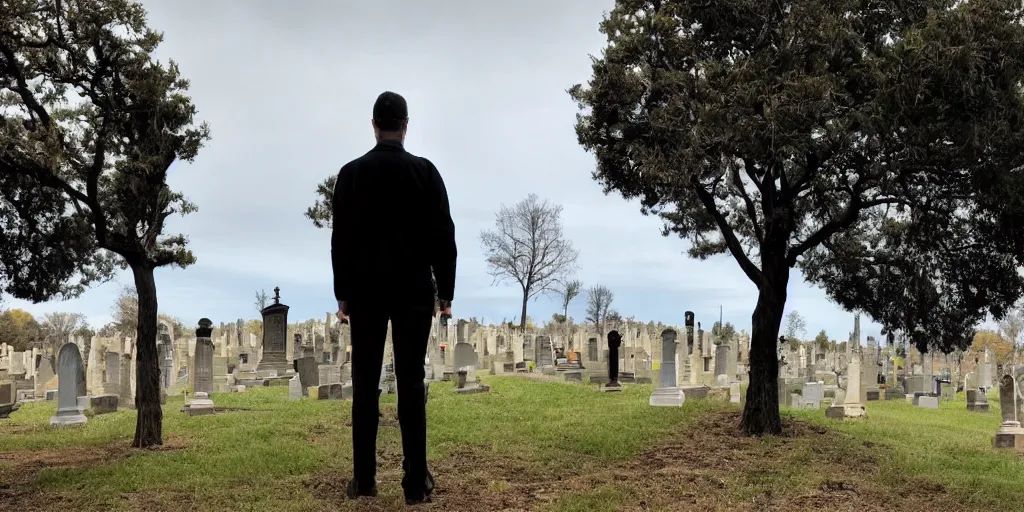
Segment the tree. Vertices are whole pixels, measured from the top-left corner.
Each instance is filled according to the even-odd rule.
[[[806,333],[806,322],[797,310],[793,310],[786,317],[785,337],[792,343],[795,339],[798,343]]]
[[[817,335],[814,340],[818,350],[824,353],[829,349],[830,345],[830,341],[828,336],[825,330],[823,328]]]
[[[21,309],[9,309],[0,314],[0,338],[16,351],[24,351],[30,349],[37,344],[41,336],[40,325],[31,314]]]
[[[794,266],[847,310],[862,310],[888,328],[906,332],[917,344],[933,338],[964,346],[976,322],[1019,298],[1024,284],[1015,269],[1022,237],[1003,236],[1020,225],[1020,202],[1009,189],[1021,190],[1022,97],[1017,86],[1024,78],[1024,28],[1014,5],[992,1],[958,2],[918,0],[871,9],[853,1],[708,2],[619,0],[599,27],[609,44],[593,62],[593,78],[569,91],[581,108],[577,124],[579,143],[597,156],[596,180],[627,199],[640,198],[642,213],[659,215],[665,222],[664,232],[691,240],[691,258],[730,253],[759,292],[752,318],[750,381],[740,428],[750,435],[782,432],[778,406],[776,344]]]
[[[604,325],[609,319],[610,314],[612,313],[611,306],[614,299],[614,293],[607,287],[598,283],[587,290],[588,295],[586,313],[586,321],[593,323],[598,330],[599,334],[603,337],[604,333]]]
[[[262,339],[262,334],[263,324],[261,320],[252,319],[246,322],[246,329],[251,333],[255,334],[258,338]],[[250,341],[247,339],[243,339],[243,343],[247,343]]]
[[[331,229],[333,225],[333,194],[337,179],[337,175],[331,175],[322,182],[317,185],[316,195],[317,197],[312,207],[307,208],[304,216],[311,220],[315,227],[319,229]]]
[[[727,343],[733,339],[735,335],[735,328],[732,323],[727,322],[723,325],[718,320],[713,324],[712,331],[712,337],[716,345],[720,344]]]
[[[560,323],[564,323],[568,318],[568,307],[573,300],[581,294],[582,290],[582,282],[578,280],[568,280],[563,282],[558,283],[557,293],[561,299],[563,310],[562,319]]]
[[[974,340],[970,348],[977,353],[981,353],[987,349],[993,352],[996,363],[1006,364],[1011,363],[1013,359],[1013,346],[1008,340],[1003,338],[998,332],[991,330],[979,330],[975,335]]]
[[[497,282],[508,280],[516,281],[522,289],[522,306],[520,318],[520,327],[526,330],[527,302],[539,294],[557,291],[557,286],[566,280],[575,271],[578,252],[564,236],[561,218],[562,207],[541,199],[535,194],[531,194],[526,198],[510,207],[502,205],[496,215],[495,230],[481,232],[480,239],[490,272]]]
[[[269,299],[268,294],[262,289],[255,292],[255,300],[254,305],[256,308],[258,313],[262,314],[262,312],[269,304]]]
[[[69,340],[72,335],[80,332],[83,327],[87,328],[85,315],[77,313],[71,313],[54,312],[45,314],[41,326],[42,337],[54,354],[56,355],[61,345]]]
[[[128,336],[136,331],[139,321],[139,298],[135,288],[131,286],[124,286],[119,293],[115,303],[112,308],[112,326],[117,336]]]
[[[1012,352],[1011,356],[1017,352],[1019,342],[1021,333],[1024,332],[1024,313],[1018,308],[1012,308],[998,321],[999,330],[1004,338],[1010,345]]]
[[[207,127],[192,124],[196,111],[187,93],[188,84],[173,61],[164,64],[152,57],[163,36],[148,27],[144,7],[129,0],[81,0],[74,2],[42,0],[17,0],[6,2],[0,18],[0,83],[5,84],[4,143],[0,149],[0,193],[7,202],[1,207],[8,216],[15,212],[24,225],[40,225],[41,238],[4,232],[19,244],[18,250],[0,252],[11,294],[38,301],[70,289],[70,293],[111,274],[113,263],[131,270],[138,295],[136,425],[133,447],[146,447],[162,444],[162,421],[156,341],[158,307],[154,269],[165,266],[187,267],[195,261],[184,236],[163,234],[169,216],[194,212],[196,207],[167,186],[167,174],[174,162],[191,161],[210,134]],[[18,198],[28,194],[39,204],[26,209]],[[74,249],[55,258],[53,252]]]

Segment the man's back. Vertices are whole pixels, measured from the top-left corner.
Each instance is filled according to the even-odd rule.
[[[334,234],[332,240],[336,295],[349,300],[385,301],[394,304],[420,304],[433,298],[435,293],[431,270],[436,274],[439,297],[451,299],[454,286],[456,252],[453,223],[450,214],[447,195],[442,178],[431,162],[406,152],[399,142],[381,141],[374,149],[344,166],[339,173],[334,199]]]

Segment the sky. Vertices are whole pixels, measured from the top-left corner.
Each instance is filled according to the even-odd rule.
[[[591,177],[595,158],[580,148],[573,130],[577,108],[565,90],[590,77],[590,60],[605,44],[597,26],[612,0],[521,0],[514,2],[468,0],[343,2],[327,0],[287,2],[264,0],[144,0],[152,27],[166,34],[157,56],[174,59],[189,80],[199,119],[210,123],[212,138],[193,164],[175,164],[168,183],[198,205],[199,212],[169,222],[167,232],[186,233],[199,262],[185,270],[159,269],[157,275],[159,309],[191,325],[206,316],[216,322],[258,317],[254,291],[281,287],[281,301],[290,306],[290,322],[321,317],[335,309],[329,251],[330,231],[316,229],[302,214],[315,200],[315,185],[374,146],[370,117],[376,95],[388,89],[406,96],[411,114],[406,149],[433,161],[447,184],[460,254],[453,315],[492,323],[518,317],[522,293],[517,285],[492,285],[480,247],[478,233],[493,226],[495,211],[534,193],[563,206],[564,233],[580,252],[578,278],[587,286],[601,283],[615,292],[613,307],[624,316],[679,325],[688,309],[708,328],[721,315],[740,329],[749,329],[757,291],[729,255],[700,261],[687,258],[685,240],[661,236],[661,220],[641,215],[639,205],[603,191]],[[806,321],[808,339],[824,328],[835,339],[846,340],[854,318],[794,274],[788,292],[787,313],[796,309]],[[94,327],[107,323],[118,290],[133,282],[128,273],[71,301],[31,304],[9,299],[7,306],[23,308],[37,316],[54,311],[83,312]],[[557,299],[542,297],[528,305],[530,317],[545,320],[561,308]],[[585,296],[570,305],[570,316],[581,320],[585,316]],[[862,318],[862,334],[878,336],[880,327]]]

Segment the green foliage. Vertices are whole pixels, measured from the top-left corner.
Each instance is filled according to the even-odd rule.
[[[313,206],[309,207],[304,214],[305,217],[311,220],[315,227],[319,229],[331,229],[333,225],[333,194],[337,179],[337,175],[331,175],[322,182],[317,185],[316,195],[317,197]]]
[[[4,222],[0,264],[8,293],[37,302],[58,295],[75,295],[90,284],[111,277],[117,254],[120,266],[187,266],[195,261],[183,235],[163,235],[166,218],[195,211],[195,206],[166,185],[167,172],[175,161],[191,161],[208,136],[208,127],[192,125],[196,111],[186,93],[188,84],[173,61],[163,64],[152,57],[163,36],[147,27],[143,6],[127,0],[84,0],[75,2],[17,0],[6,2],[0,18],[0,74],[7,87],[0,95],[5,111],[0,126],[0,217],[17,222]]]
[[[734,338],[736,333],[735,328],[730,322],[726,322],[723,327],[719,321],[717,321],[713,324],[712,331],[712,337],[715,344],[720,344],[729,342]]]
[[[17,351],[23,351],[38,345],[42,335],[41,326],[31,314],[21,309],[9,309],[0,314],[0,341],[4,342]]]
[[[643,213],[659,215],[665,222],[665,234],[674,233],[691,241],[690,255],[700,259],[728,252],[762,293],[760,301],[784,302],[790,267],[798,266],[844,308],[862,310],[889,328],[906,332],[916,344],[936,338],[951,346],[969,346],[973,325],[990,312],[998,317],[1024,290],[1014,259],[1024,242],[1007,240],[1006,234],[1021,225],[1020,197],[1006,191],[1023,189],[1024,103],[1019,85],[1024,81],[1024,32],[1019,4],[998,0],[885,2],[875,9],[853,0],[767,3],[741,0],[719,2],[619,0],[600,26],[609,44],[594,62],[590,83],[569,90],[582,109],[577,125],[578,142],[597,157],[596,180],[628,199],[639,198]],[[756,322],[753,343],[766,343],[774,333],[758,333]]]
[[[816,344],[819,351],[823,352],[827,351],[830,346],[830,341],[828,336],[825,330],[823,329],[815,336],[814,343]]]

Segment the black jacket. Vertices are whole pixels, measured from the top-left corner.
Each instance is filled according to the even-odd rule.
[[[430,303],[435,293],[433,275],[436,280],[436,296],[441,299],[453,300],[457,254],[454,227],[444,183],[436,167],[429,160],[410,154],[397,142],[384,141],[377,144],[371,151],[347,164],[340,170],[333,197],[332,259],[336,300],[417,304]]]

